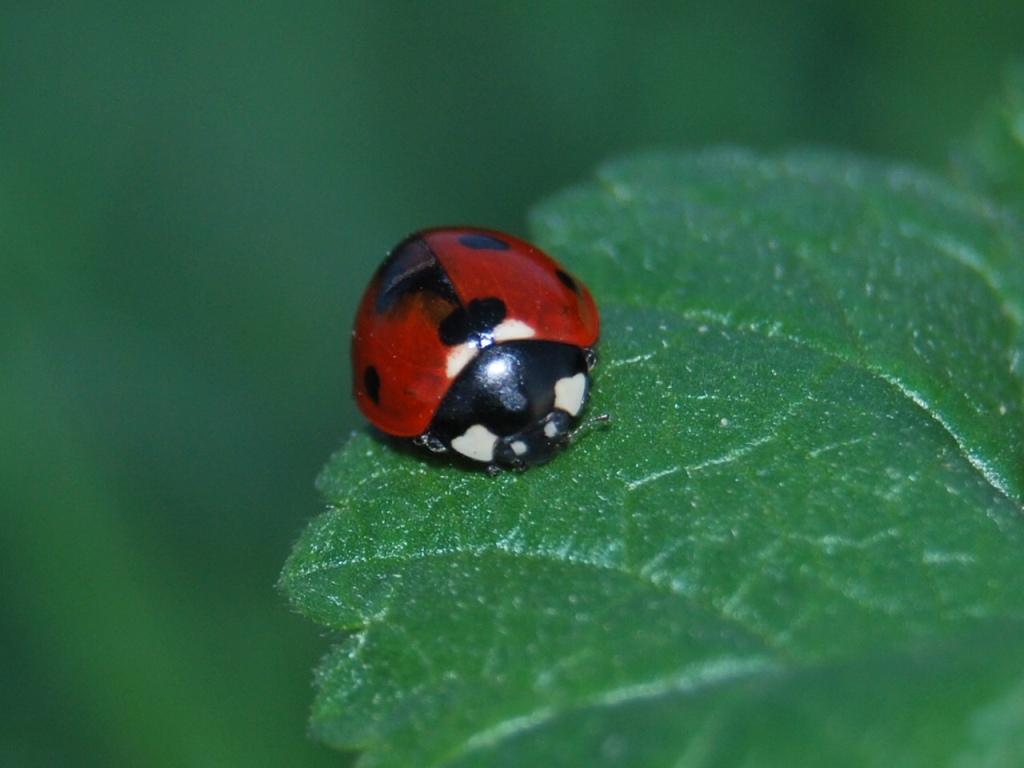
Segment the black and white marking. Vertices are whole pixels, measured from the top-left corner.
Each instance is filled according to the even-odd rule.
[[[462,367],[435,416],[428,434],[420,441],[444,446],[466,458],[496,467],[522,468],[546,462],[568,442],[575,420],[584,410],[589,394],[589,370],[593,361],[593,352],[563,343],[518,339],[476,350],[460,362]]]

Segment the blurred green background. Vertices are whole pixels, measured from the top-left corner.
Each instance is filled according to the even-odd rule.
[[[397,2],[185,0],[172,4],[37,1],[0,7],[0,647],[0,766],[333,766],[346,760],[304,737],[312,667],[330,638],[288,610],[273,586],[293,538],[321,505],[311,484],[322,463],[360,421],[348,397],[347,342],[354,303],[375,262],[408,230],[445,223],[477,223],[522,233],[529,205],[584,177],[599,160],[633,147],[738,143],[764,149],[807,143],[832,145],[943,169],[951,146],[998,87],[1003,66],[1024,51],[1024,4],[1017,0],[966,3],[930,0],[765,3],[759,0],[691,2]]]

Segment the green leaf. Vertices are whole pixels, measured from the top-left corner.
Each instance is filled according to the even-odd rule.
[[[628,765],[743,766],[899,766],[903,768],[935,768],[1020,767],[1024,755],[1024,626],[1000,626],[916,653],[878,654],[854,661],[752,675],[690,690],[658,690],[623,701],[602,702],[561,713],[558,717],[511,735],[501,749],[481,748],[452,763],[460,768],[532,765],[553,768],[578,765],[594,768]],[[572,753],[563,748],[566,742],[575,746]]]
[[[608,412],[612,423],[595,425],[550,466],[491,478],[359,431],[331,461],[319,482],[330,509],[310,524],[286,565],[281,584],[296,608],[342,635],[320,667],[312,730],[339,749],[364,749],[361,765],[733,765],[732,754],[771,765],[770,754],[796,755],[800,744],[840,745],[892,714],[820,689],[888,694],[895,649],[949,643],[919,670],[904,674],[906,706],[925,706],[925,728],[944,728],[940,746],[927,752],[894,736],[859,743],[851,764],[886,764],[887,755],[948,758],[994,744],[964,725],[978,707],[1017,706],[1011,689],[999,699],[1000,669],[1020,670],[1021,630],[1003,634],[1008,655],[973,656],[965,640],[995,622],[1024,616],[1023,425],[1019,371],[1024,246],[993,205],[915,171],[817,153],[764,158],[737,151],[634,156],[603,167],[596,180],[541,205],[533,221],[540,242],[586,280],[603,308],[603,335],[590,413]],[[936,683],[973,663],[990,683],[927,698]],[[788,711],[814,713],[776,730],[750,724]]]
[[[1024,213],[1024,62],[1007,69],[1003,93],[990,103],[978,121],[967,144],[956,156],[958,169],[968,182],[1014,208],[1018,215]]]

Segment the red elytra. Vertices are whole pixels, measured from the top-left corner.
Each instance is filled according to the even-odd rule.
[[[550,256],[525,241],[497,231],[477,228],[436,228],[412,234],[396,246],[375,273],[359,305],[352,337],[353,386],[357,402],[364,415],[382,431],[402,438],[424,435],[451,385],[464,366],[449,339],[447,344],[441,332],[454,316],[486,306],[488,299],[499,299],[507,310],[498,339],[476,340],[476,346],[517,339],[561,342],[588,349],[596,345],[600,330],[599,314],[589,291]]]

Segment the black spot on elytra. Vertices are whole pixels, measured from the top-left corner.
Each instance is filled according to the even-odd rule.
[[[478,233],[463,235],[458,238],[460,244],[468,248],[476,250],[493,250],[504,251],[509,250],[510,244],[505,241],[489,235]]]
[[[579,285],[573,277],[561,269],[556,269],[556,275],[561,282],[568,288],[578,295],[582,295]]]
[[[374,403],[379,405],[379,401],[381,382],[379,373],[374,366],[368,366],[365,370],[363,376],[365,390],[370,398]]]
[[[480,347],[489,346],[493,341],[493,329],[503,321],[507,314],[506,305],[500,298],[492,297],[483,299],[472,299],[466,307],[457,307],[440,323],[439,330],[440,339],[444,345],[451,347],[471,341]]]
[[[435,254],[421,235],[415,234],[408,237],[396,246],[379,268],[377,274],[379,282],[375,305],[376,312],[384,314],[402,297],[410,293],[421,291],[431,292],[451,303],[458,303],[458,297],[447,273],[441,266]]]

